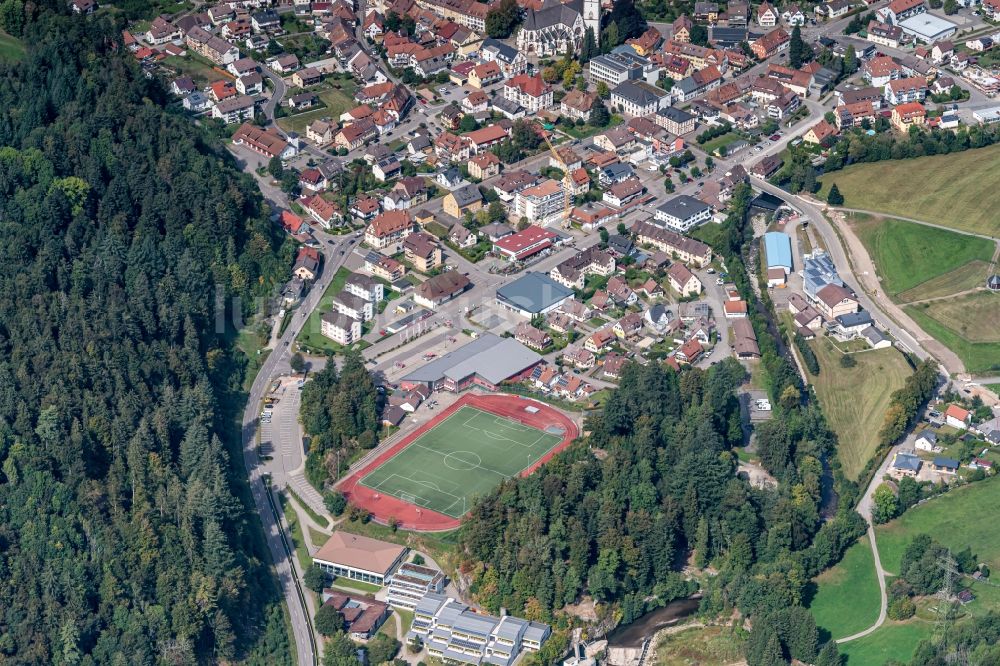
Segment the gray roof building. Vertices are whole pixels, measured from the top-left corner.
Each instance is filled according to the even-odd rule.
[[[482,200],[482,196],[477,186],[471,184],[459,188],[452,191],[452,195],[460,207],[464,207],[476,202]]]
[[[612,90],[612,99],[619,98],[640,107],[646,107],[658,104],[663,99],[669,97],[669,93],[646,83],[626,80]]]
[[[567,299],[573,296],[573,291],[555,281],[543,273],[527,272],[524,276],[510,283],[499,288],[496,293],[496,301],[499,306],[527,316],[546,313],[555,309]]]
[[[495,666],[509,666],[520,657],[522,652],[539,650],[551,632],[549,626],[510,616],[497,617],[474,612],[461,602],[440,594],[428,593],[416,604],[412,627],[406,638],[420,640],[426,645],[429,655],[466,664],[491,664]]]
[[[541,356],[512,338],[502,338],[491,333],[485,333],[462,347],[446,354],[403,377],[402,382],[413,384],[425,384],[432,388],[443,388],[447,390],[458,390],[465,387],[475,376],[489,384],[498,385],[503,381],[535,365],[541,360]]]
[[[818,291],[827,285],[832,284],[843,287],[844,283],[839,277],[836,267],[828,254],[814,252],[813,256],[804,260],[802,273],[804,290],[807,295],[814,297]]]

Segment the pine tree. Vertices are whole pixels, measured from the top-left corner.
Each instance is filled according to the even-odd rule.
[[[790,66],[797,69],[809,60],[808,54],[809,48],[802,38],[800,26],[796,25],[793,30],[789,46],[789,58]]]
[[[816,666],[841,666],[842,660],[835,641],[829,640],[821,650],[817,659]]]
[[[827,198],[827,202],[831,205],[838,206],[844,204],[844,198],[838,188],[834,182],[828,194]]]
[[[585,63],[595,56],[599,54],[599,50],[597,45],[595,36],[592,27],[587,27],[581,47],[580,56],[580,62]]]

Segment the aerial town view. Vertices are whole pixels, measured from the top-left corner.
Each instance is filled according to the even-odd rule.
[[[992,524],[1000,486],[1000,0],[0,0],[0,487],[0,663],[32,665],[463,666],[995,666],[1000,656],[1000,529]]]

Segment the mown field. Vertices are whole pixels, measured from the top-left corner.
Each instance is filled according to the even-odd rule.
[[[314,121],[325,118],[330,118],[335,121],[345,112],[357,106],[353,96],[354,92],[351,84],[343,82],[337,82],[343,85],[344,89],[329,88],[316,93],[324,106],[320,108],[281,118],[277,120],[280,127],[286,131],[294,131],[304,135],[306,127]],[[289,96],[294,93],[288,93]]]
[[[841,354],[828,339],[818,338],[809,344],[817,356],[820,367],[820,375],[810,375],[810,381],[813,385],[828,422],[838,438],[838,455],[846,476],[852,480],[863,469],[877,448],[877,433],[882,424],[891,393],[902,386],[912,370],[902,354],[894,348],[867,351],[853,354],[856,364],[852,369],[840,367]]]
[[[995,199],[995,193],[1000,190],[1000,169],[995,168],[1000,160],[1000,144],[989,147],[952,154],[857,165],[830,174],[821,178],[823,187],[819,195],[824,201],[830,185],[835,182],[844,197],[844,207],[868,210],[909,217],[953,228],[993,236],[1000,236],[1000,220],[993,207],[983,204]]]
[[[22,42],[16,38],[0,30],[0,62],[7,61],[15,61],[21,59],[25,53],[25,48]]]
[[[995,572],[1000,565],[1000,531],[986,527],[971,518],[982,513],[984,509],[995,506],[1000,499],[1000,478],[993,478],[956,489],[909,510],[899,518],[876,528],[876,536],[883,568],[890,574],[898,574],[903,551],[916,535],[927,533],[944,545],[956,550],[969,546],[980,562],[984,562]],[[867,666],[893,659],[904,663],[908,662],[920,640],[930,638],[934,629],[935,599],[929,598],[918,603],[918,614],[906,622],[889,621],[873,634],[839,646],[848,666]],[[1000,611],[1000,588],[979,583],[970,586],[977,599],[961,609],[963,617],[981,615],[991,610]],[[963,584],[968,585],[971,579],[963,579]]]
[[[912,619],[905,622],[888,621],[876,632],[854,641],[838,645],[840,653],[846,656],[845,663],[849,666],[880,666],[889,660],[896,660],[903,663],[909,662],[920,640],[930,638],[934,624],[920,620]]]
[[[1000,571],[1000,530],[985,526],[971,518],[1000,505],[1000,476],[959,488],[909,510],[897,519],[875,528],[881,560],[885,570],[894,574],[898,572],[902,555],[906,547],[915,536],[922,533],[931,534],[934,539],[956,551],[969,546],[980,562],[986,562],[992,571]]]
[[[984,292],[977,292],[952,299],[908,306],[903,309],[925,331],[957,354],[969,372],[981,374],[1000,370],[1000,303],[1000,295]]]
[[[985,373],[1000,367],[1000,298],[984,288],[996,244],[990,240],[894,219],[854,213],[848,219],[876,266],[885,292],[905,310],[923,330],[956,353],[971,373]]]
[[[868,538],[864,536],[846,552],[840,563],[824,572],[813,581],[816,587],[815,593],[808,606],[822,632],[828,633],[821,640],[844,638],[873,625],[878,618],[880,607],[880,598],[873,557]]]
[[[953,277],[960,277],[963,285],[970,283],[967,265],[974,261],[977,267],[991,260],[995,247],[994,243],[984,239],[899,220],[858,214],[850,217],[850,222],[878,269],[882,284],[887,294],[904,302],[962,291],[955,284],[951,290],[947,290],[947,283],[942,284],[943,277],[955,271],[966,271]],[[986,275],[986,265],[978,283],[983,285]],[[905,300],[901,298],[904,293],[908,296]]]

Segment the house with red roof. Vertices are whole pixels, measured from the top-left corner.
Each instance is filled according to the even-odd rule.
[[[968,429],[971,422],[971,412],[957,405],[950,404],[944,412],[945,420],[946,424],[957,429]]]
[[[530,115],[553,106],[553,92],[551,86],[544,82],[540,74],[533,76],[526,74],[520,74],[506,81],[504,85],[504,98],[517,103],[526,110]]]

